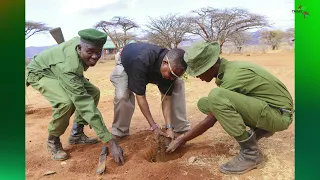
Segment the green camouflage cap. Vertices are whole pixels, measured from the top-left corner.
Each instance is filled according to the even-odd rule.
[[[85,43],[92,45],[92,46],[103,47],[107,39],[107,34],[102,32],[95,29],[84,29],[79,31],[78,34],[80,36],[80,40]]]
[[[205,42],[201,41],[203,42],[198,42],[191,45],[191,46],[186,52],[184,56],[184,59],[188,66],[187,70],[186,71],[188,75],[193,76],[198,76],[202,74],[212,67],[217,61],[219,57],[220,53],[220,44],[217,42]]]

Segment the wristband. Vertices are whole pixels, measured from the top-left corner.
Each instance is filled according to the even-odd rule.
[[[159,125],[156,124],[152,125],[150,129],[153,131],[157,128],[159,127],[157,126]]]

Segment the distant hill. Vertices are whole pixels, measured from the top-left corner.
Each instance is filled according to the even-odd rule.
[[[254,45],[259,44],[259,39],[261,34],[261,30],[259,31],[258,31],[250,33],[251,37],[251,40],[246,44],[250,45]],[[203,39],[198,37],[191,40],[187,41],[183,41],[177,46],[180,48],[184,48],[188,47],[193,43],[200,41],[203,41],[201,40]],[[233,43],[231,43],[226,43],[223,45],[229,45]]]
[[[48,48],[56,46],[57,45],[51,45],[53,46],[49,46],[35,47],[33,46],[27,47],[25,53],[26,51],[26,58],[29,59],[33,57],[35,55],[39,53]]]
[[[251,40],[247,43],[250,45],[252,45],[259,44],[259,40],[261,35],[262,30],[258,30],[260,31],[252,32],[251,35]]]
[[[41,52],[46,49],[57,45],[51,45],[53,46],[49,46],[37,47],[31,46],[26,48],[26,58],[29,59],[33,57],[35,55]],[[259,43],[259,38],[261,34],[261,30],[254,32],[251,33],[252,39],[247,43],[250,45],[260,44]],[[191,44],[195,42],[203,40],[200,38],[196,38],[190,41],[182,41],[179,45],[178,47],[187,47],[191,45]]]

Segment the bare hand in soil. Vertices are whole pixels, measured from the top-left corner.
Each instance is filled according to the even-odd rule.
[[[184,144],[185,144],[185,142],[182,137],[184,136],[184,134],[177,137],[177,138],[170,143],[166,151],[167,153],[171,153],[175,151],[176,149]]]
[[[168,137],[172,139],[174,139],[174,135],[175,135],[172,128],[170,128],[166,130],[167,137]]]
[[[116,163],[120,165],[120,164],[124,164],[123,150],[122,149],[114,139],[110,140],[108,143],[109,145],[109,149],[111,149],[111,151],[113,158]]]
[[[168,135],[162,131],[161,130],[160,128],[156,128],[154,131],[155,137],[156,135],[155,139],[158,140],[159,136],[161,135],[165,137],[168,137]]]

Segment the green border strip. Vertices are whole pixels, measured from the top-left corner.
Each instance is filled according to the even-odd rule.
[[[14,1],[0,1],[0,23],[1,21],[0,32],[1,44],[0,46],[2,66],[0,71],[1,75],[1,86],[0,90],[1,98],[0,108],[1,112],[1,126],[0,135],[1,139],[0,152],[0,180],[14,180],[25,179],[25,88],[24,84],[25,80],[25,43],[24,39],[25,19],[25,4],[23,0],[18,0]]]
[[[312,180],[310,179],[319,180],[320,178],[320,134],[319,136],[320,128],[320,114],[319,116],[320,108],[320,72],[319,67],[320,63],[319,54],[320,31],[319,26],[320,18],[320,1],[312,0],[296,0],[295,5],[295,29],[295,106],[296,110],[295,115],[295,176],[297,180],[304,179]],[[309,16],[304,17],[303,12],[308,12]],[[298,9],[301,4],[300,12]]]

